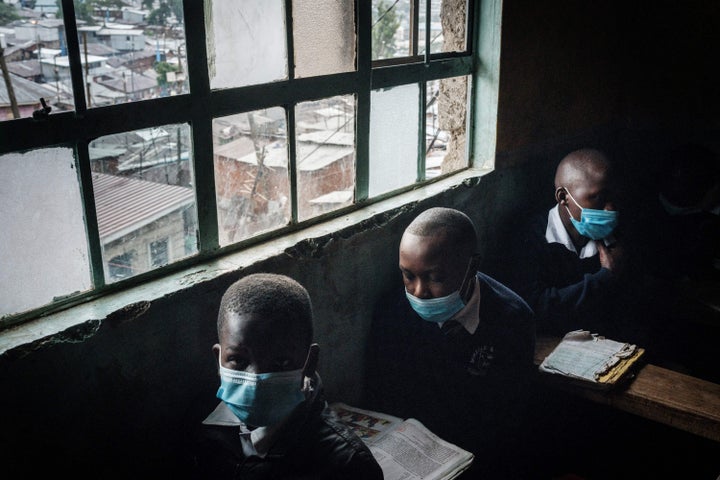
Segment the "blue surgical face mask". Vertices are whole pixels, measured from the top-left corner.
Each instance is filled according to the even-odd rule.
[[[581,210],[581,217],[580,221],[575,219],[567,206],[566,208],[570,214],[570,218],[573,225],[580,234],[593,240],[600,240],[609,236],[617,226],[618,222],[618,212],[609,210],[601,210],[585,208],[581,207],[575,200],[567,189],[565,189],[568,195]]]
[[[301,389],[302,370],[298,370],[258,374],[228,369],[220,365],[220,371],[221,385],[216,394],[244,424],[256,427],[272,425],[278,423],[286,417],[301,403],[305,400],[305,396]]]
[[[462,309],[465,305],[460,296],[459,290],[454,292],[447,296],[438,298],[424,299],[418,298],[406,291],[406,296],[409,301],[412,308],[419,316],[425,320],[432,322],[443,322],[453,317],[456,313]]]

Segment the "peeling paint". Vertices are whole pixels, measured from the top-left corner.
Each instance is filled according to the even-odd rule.
[[[16,360],[21,359],[35,351],[43,349],[50,346],[69,343],[80,343],[94,336],[99,329],[102,323],[100,320],[90,320],[76,325],[65,330],[43,338],[33,342],[22,345],[13,349],[7,350],[0,355],[0,359],[7,360]]]
[[[114,327],[115,326],[134,320],[146,312],[151,307],[151,302],[147,301],[143,301],[130,304],[115,312],[109,314],[105,321],[110,325]]]

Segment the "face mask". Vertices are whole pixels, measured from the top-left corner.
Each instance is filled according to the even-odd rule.
[[[289,415],[299,404],[305,400],[305,396],[301,390],[301,370],[256,374],[228,369],[220,365],[220,371],[221,385],[217,391],[217,395],[243,423],[256,427],[272,425],[277,423]]]
[[[581,210],[581,217],[580,221],[575,219],[570,212],[569,208],[567,208],[572,224],[581,235],[596,240],[600,240],[609,236],[614,230],[618,223],[618,211],[590,209],[581,207],[575,200],[566,188],[567,193],[573,201]]]
[[[464,307],[465,305],[460,296],[459,290],[454,292],[447,296],[438,298],[424,299],[418,298],[406,291],[406,296],[409,301],[412,308],[419,316],[425,320],[433,322],[443,322],[449,319]]]

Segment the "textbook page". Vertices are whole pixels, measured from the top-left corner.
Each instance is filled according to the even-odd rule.
[[[474,459],[474,454],[443,440],[429,430],[420,422],[414,419],[405,420],[377,412],[359,409],[340,403],[334,403],[330,407],[338,414],[338,418],[352,428],[366,443],[381,467],[386,480],[452,480],[469,467]]]
[[[610,340],[584,330],[576,330],[566,334],[554,350],[544,360],[538,368],[542,371],[585,380],[592,382],[598,382],[600,378],[607,373],[622,360],[633,356],[637,349],[636,345]]]

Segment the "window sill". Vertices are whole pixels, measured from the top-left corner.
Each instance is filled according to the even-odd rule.
[[[492,169],[468,169],[417,189],[386,199],[348,214],[222,257],[138,286],[99,298],[10,328],[0,333],[0,356],[4,356],[17,349],[34,350],[48,343],[76,342],[93,335],[104,321],[117,312],[131,312],[135,309],[140,315],[154,301],[230,273],[259,261],[281,254],[287,249],[308,238],[319,238],[347,228],[351,228],[372,217],[433,196],[488,174]],[[65,333],[70,329],[82,325],[86,327],[70,334]]]

